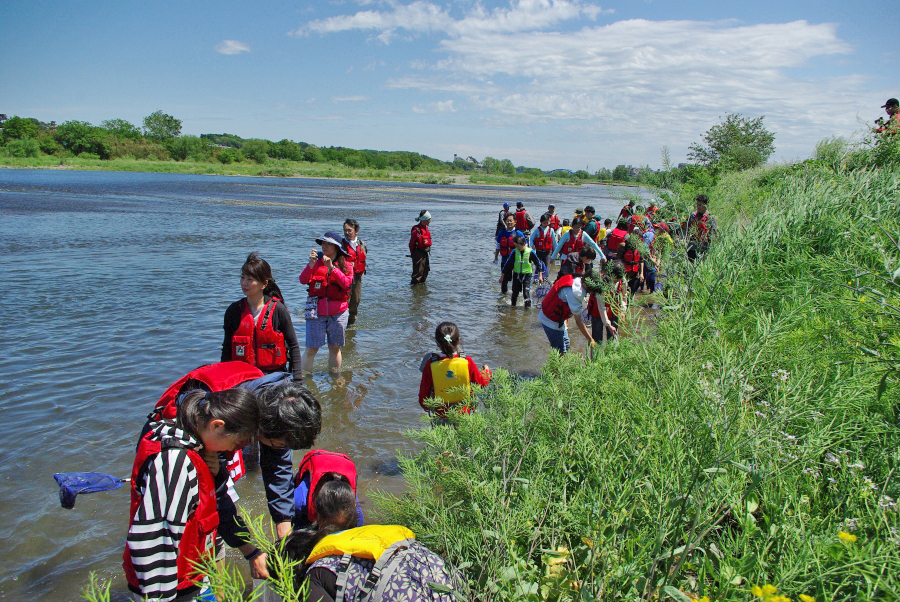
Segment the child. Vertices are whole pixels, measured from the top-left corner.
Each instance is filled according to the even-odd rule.
[[[540,226],[532,231],[529,240],[529,246],[534,249],[539,260],[544,264],[543,273],[544,279],[549,278],[548,265],[548,259],[557,242],[556,234],[550,223],[551,216],[548,212],[540,216]]]
[[[516,236],[514,239],[515,249],[503,268],[503,275],[500,280],[501,284],[504,279],[512,279],[511,305],[515,307],[520,290],[524,299],[524,306],[527,308],[531,307],[530,290],[534,268],[538,270],[539,281],[543,281],[543,272],[546,268],[533,249],[527,247],[524,236]]]
[[[567,233],[571,228],[571,221],[568,219],[564,219],[562,225],[562,227],[559,232],[559,237],[561,237]]]
[[[441,417],[445,416],[446,411],[455,405],[461,404],[470,396],[472,383],[482,386],[488,386],[492,373],[486,364],[480,372],[470,356],[460,357],[460,332],[453,322],[443,322],[435,329],[435,340],[442,354],[430,353],[425,356],[420,366],[422,374],[418,399],[420,405],[427,411],[434,411]],[[425,400],[433,397],[440,405],[435,408],[430,404],[426,405]],[[472,407],[468,404],[463,404],[460,409],[465,413],[471,413]]]
[[[349,485],[355,498],[357,520],[354,526],[363,526],[364,518],[357,492],[357,469],[348,455],[319,449],[307,452],[300,464],[294,480],[294,528],[306,528],[313,524],[318,517],[315,503],[316,495],[328,482],[341,481]]]
[[[625,273],[623,265],[618,261],[607,267],[607,273],[598,278],[594,277],[586,278],[584,282],[585,287],[590,293],[588,312],[592,319],[591,324],[591,332],[593,340],[599,344],[605,341],[617,337],[618,333],[619,316],[622,312],[623,304],[627,298],[625,294],[623,281]]]
[[[453,571],[449,570],[442,558],[415,540],[415,533],[401,525],[372,525],[355,528],[354,493],[344,480],[332,480],[319,487],[315,497],[318,520],[307,528],[295,530],[285,541],[284,550],[288,558],[301,562],[294,576],[295,588],[300,591],[305,581],[308,587],[303,601],[308,602],[351,602],[357,600],[377,600],[454,602],[454,590],[464,593],[464,585]],[[459,599],[469,599],[464,594]]]
[[[494,259],[495,264],[498,260],[498,255],[503,258],[500,263],[502,272],[503,271],[515,247],[514,240],[516,236],[524,236],[520,230],[515,229],[515,217],[511,215],[506,218],[505,225],[505,229],[500,231],[496,237],[496,245]],[[504,271],[503,276],[500,281],[501,285],[501,292],[505,295],[508,291],[508,284],[510,280]]]
[[[187,601],[198,596],[205,577],[194,565],[213,553],[219,519],[216,507],[216,488],[232,486],[227,471],[220,469],[218,452],[234,452],[257,438],[259,419],[259,404],[254,394],[239,388],[210,393],[199,391],[186,396],[178,407],[175,421],[164,420],[152,423],[149,431],[140,441],[132,472],[130,517],[123,562],[130,590],[145,599]],[[255,577],[267,576],[265,555],[249,544],[240,549],[251,563],[251,574]]]

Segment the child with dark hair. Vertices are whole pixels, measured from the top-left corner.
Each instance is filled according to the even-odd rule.
[[[480,372],[470,356],[461,357],[459,351],[461,347],[460,332],[453,322],[443,322],[435,329],[435,340],[442,354],[432,353],[426,354],[420,366],[422,374],[418,398],[419,404],[427,411],[432,411],[442,417],[446,415],[447,410],[457,406],[465,413],[470,413],[473,409],[471,405],[465,403],[471,395],[471,384],[486,386],[490,383],[491,373],[490,368],[485,364]],[[430,398],[435,400],[434,404],[425,403]]]
[[[284,371],[286,366],[298,380],[302,377],[300,349],[289,312],[284,303],[284,297],[276,283],[270,265],[255,252],[251,252],[242,267],[240,283],[244,298],[231,304],[225,312],[223,329],[225,334],[222,346],[221,361],[243,361],[256,366],[264,372]]]
[[[351,488],[356,501],[356,512],[357,520],[354,526],[361,526],[365,523],[357,491],[358,478],[356,466],[348,455],[321,449],[307,451],[301,462],[294,480],[293,498],[295,507],[293,525],[295,529],[308,527],[318,519],[321,513],[316,503],[319,491],[328,483],[336,480],[346,482]]]
[[[591,335],[595,342],[599,344],[617,337],[618,333],[619,318],[624,312],[627,307],[627,296],[623,282],[625,274],[624,267],[619,261],[607,265],[605,273],[592,275],[584,280],[585,289],[590,293],[587,309],[591,319]]]
[[[220,469],[219,452],[232,453],[254,440],[258,435],[259,409],[256,397],[248,391],[237,389],[211,393],[196,391],[186,396],[178,407],[175,421],[164,420],[151,423],[149,431],[141,438],[132,470],[131,499],[129,526],[123,563],[130,590],[140,596],[157,600],[193,600],[201,591],[205,578],[195,564],[212,555],[219,521],[216,496],[217,488],[231,486],[228,472]],[[241,551],[250,562],[253,577],[267,576],[265,555],[248,543]]]
[[[515,248],[511,256],[503,267],[503,274],[500,279],[501,285],[505,279],[512,279],[511,305],[515,307],[519,292],[523,295],[525,308],[531,307],[530,291],[533,272],[537,270],[539,281],[543,282],[543,274],[546,268],[533,249],[527,247],[525,236],[515,236],[513,240]]]

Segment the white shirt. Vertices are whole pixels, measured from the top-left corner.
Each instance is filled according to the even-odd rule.
[[[585,307],[583,303],[585,297],[582,287],[582,282],[581,278],[576,278],[573,282],[572,287],[565,287],[559,290],[559,295],[560,299],[567,303],[573,315],[580,315],[583,311]],[[564,321],[562,327],[555,321],[549,318],[541,311],[539,315],[539,320],[542,325],[554,330],[566,330],[566,325]]]

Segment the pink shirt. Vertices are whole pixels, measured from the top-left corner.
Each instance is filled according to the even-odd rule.
[[[344,291],[348,291],[353,281],[353,268],[351,262],[345,262],[345,267],[342,271],[336,265],[329,275],[327,280],[329,284],[334,283]],[[325,316],[336,315],[348,310],[348,301],[338,301],[329,299],[323,296],[318,299],[317,306],[318,316]],[[316,269],[324,265],[323,259],[318,259],[313,267],[306,265],[299,277],[300,284],[309,284],[310,280]]]

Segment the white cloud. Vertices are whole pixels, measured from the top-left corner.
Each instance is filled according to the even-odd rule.
[[[453,19],[448,10],[437,4],[423,0],[416,0],[408,5],[391,3],[391,10],[385,11],[370,10],[312,21],[294,30],[291,35],[302,36],[311,33],[324,34],[355,30],[368,31],[373,30],[382,32],[375,38],[385,44],[389,44],[396,35],[396,30],[401,29],[416,33],[431,33],[440,32],[453,36],[463,36],[481,32],[515,32],[541,29],[560,22],[583,16],[593,20],[600,14],[611,14],[613,10],[605,10],[597,5],[583,3],[579,0],[513,0],[508,8],[485,9],[481,4],[477,4],[461,19]]]
[[[346,96],[332,97],[332,102],[358,102],[370,100],[368,96],[358,95],[353,96]]]
[[[215,51],[221,54],[230,55],[235,55],[244,52],[250,52],[250,47],[246,44],[242,42],[234,40],[224,40],[213,48]]]
[[[457,112],[453,105],[455,101],[451,100],[441,101],[430,103],[426,105],[414,105],[412,109],[414,113],[424,114],[455,113]]]

